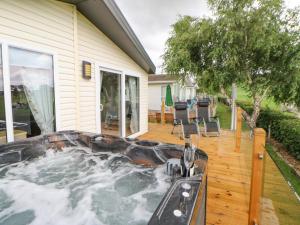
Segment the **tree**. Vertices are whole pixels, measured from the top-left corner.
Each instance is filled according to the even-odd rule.
[[[199,86],[204,90],[219,92],[227,96],[232,83],[236,83],[250,93],[253,105],[253,113],[249,115],[245,113],[244,116],[249,126],[254,129],[260,112],[262,100],[268,97],[272,97],[278,102],[300,104],[300,24],[299,9],[288,10],[284,8],[282,0],[208,0],[209,5],[214,13],[213,18],[194,18],[187,16],[180,17],[178,21],[173,25],[171,35],[166,43],[166,49],[163,56],[164,62],[163,67],[169,73],[175,75],[181,80],[187,76],[194,75]]]

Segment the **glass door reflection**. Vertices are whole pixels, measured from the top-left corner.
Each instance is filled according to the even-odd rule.
[[[140,116],[140,112],[139,107],[140,109],[139,88],[139,78],[137,77],[130,76],[126,75],[125,84],[125,102],[126,122],[126,136],[139,132],[140,128],[140,121],[139,123]]]
[[[100,79],[101,93],[100,92],[101,100],[101,134],[108,134],[117,136],[121,136],[121,97],[120,99],[121,93],[121,76],[120,74],[103,71],[101,71]]]

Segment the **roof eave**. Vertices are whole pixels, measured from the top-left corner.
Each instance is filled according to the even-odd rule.
[[[112,0],[61,0],[61,1],[73,4],[77,6],[78,11],[86,17],[101,31],[108,37],[121,49],[139,65],[143,69],[149,74],[155,73],[156,68],[152,61],[132,29],[126,20],[124,16],[119,8],[116,3]]]
[[[172,84],[177,82],[178,81],[172,80],[166,80],[168,81],[164,80],[166,81],[148,81],[148,84]]]

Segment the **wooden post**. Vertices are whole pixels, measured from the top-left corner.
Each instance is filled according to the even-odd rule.
[[[252,171],[250,191],[249,217],[248,224],[251,225],[261,225],[261,217],[260,219],[261,211],[261,197],[263,186],[263,159],[265,151],[266,131],[261,128],[255,128],[254,131],[253,152],[252,167]]]
[[[161,110],[161,124],[165,124],[165,103],[164,99],[162,99]]]
[[[239,107],[237,107],[237,117],[236,128],[235,137],[236,141],[235,146],[235,152],[240,152],[241,141],[242,127],[242,109]]]

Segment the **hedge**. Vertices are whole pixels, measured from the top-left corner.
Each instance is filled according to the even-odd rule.
[[[286,149],[294,156],[300,161],[300,119],[290,114],[283,112],[271,110],[266,108],[262,108],[257,123],[257,127],[263,128],[267,131],[270,124],[271,132],[271,137],[277,141],[283,144]],[[252,106],[248,102],[244,102],[238,101],[237,104],[250,114],[252,113]]]

